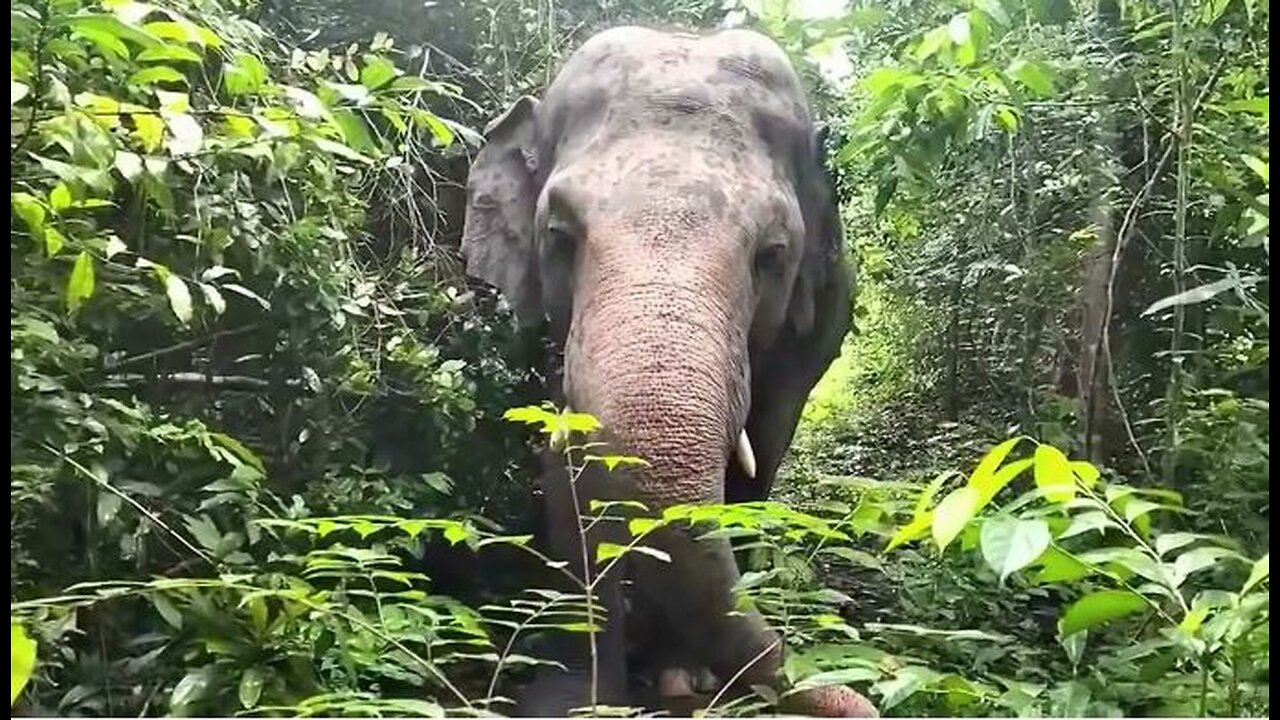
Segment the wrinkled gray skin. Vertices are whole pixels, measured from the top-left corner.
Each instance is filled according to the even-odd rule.
[[[602,440],[651,464],[644,469],[586,473],[577,487],[582,512],[589,499],[638,499],[656,510],[675,504],[754,500],[766,498],[809,391],[836,356],[848,328],[850,293],[838,218],[802,88],[783,51],[763,36],[743,30],[700,36],[626,27],[598,33],[569,58],[542,101],[524,97],[493,123],[470,174],[463,248],[469,273],[498,287],[527,327],[549,321],[551,340],[564,355],[554,394],[575,410],[598,416],[606,430]],[[782,657],[774,633],[757,613],[729,616],[737,570],[728,540],[695,543],[690,530],[659,531],[645,543],[668,553],[670,564],[636,555],[625,570],[648,611],[719,678],[728,679],[746,665],[739,687],[773,682]],[[525,694],[519,714],[558,715],[588,702],[587,663],[583,646],[566,647],[570,673],[545,675]],[[601,584],[601,599],[613,620],[599,638],[600,701],[624,703],[626,638],[618,573]],[[549,457],[545,478],[552,551],[581,570],[582,554],[564,470]],[[870,705],[850,689],[836,688],[799,698],[796,710],[821,715],[866,715]],[[754,449],[758,472],[750,480],[732,451],[744,426]],[[608,522],[591,534],[589,543],[627,541]]]

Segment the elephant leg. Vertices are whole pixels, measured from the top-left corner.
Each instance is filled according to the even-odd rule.
[[[550,656],[566,668],[544,668],[522,694],[517,709],[517,715],[536,717],[565,716],[570,709],[592,705],[593,668],[590,636],[585,633],[558,631],[550,638]],[[566,569],[582,579],[584,544],[592,575],[599,569],[595,565],[596,549],[601,541],[625,542],[624,531],[614,523],[600,522],[582,537],[580,515],[573,502],[574,496],[562,465],[551,463],[543,478],[546,502],[545,509],[548,528],[549,554],[553,559],[568,562]],[[596,701],[602,705],[621,705],[626,703],[626,657],[625,610],[621,584],[622,574],[619,566],[595,585],[596,605],[603,610],[603,617],[597,615],[594,620],[601,629],[595,636],[595,681]],[[609,488],[602,477],[589,468],[579,477],[576,495],[581,506],[586,508],[589,498],[607,497]],[[583,589],[561,575],[556,587],[564,592],[582,595]]]
[[[740,576],[728,539],[695,540],[699,531],[685,527],[667,527],[653,533],[645,544],[664,550],[672,560],[665,563],[646,557],[636,559],[635,568],[638,586],[650,592],[650,600],[661,604],[667,618],[699,661],[726,684],[732,682],[734,690],[743,690],[757,684],[776,687],[783,654],[781,638],[755,609],[735,613],[732,589]],[[794,713],[836,717],[875,717],[874,707],[853,689],[838,686],[791,695],[785,708]]]

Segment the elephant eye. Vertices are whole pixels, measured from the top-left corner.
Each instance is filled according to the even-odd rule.
[[[545,244],[545,250],[548,255],[570,257],[575,251],[577,243],[576,236],[568,229],[560,225],[553,225],[547,228]]]
[[[765,277],[780,274],[785,265],[786,257],[786,245],[781,243],[772,243],[762,247],[757,251],[754,262],[756,276]]]

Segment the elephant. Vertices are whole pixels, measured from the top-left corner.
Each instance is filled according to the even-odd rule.
[[[580,520],[591,500],[638,500],[653,511],[679,504],[740,502],[767,498],[810,391],[837,356],[850,326],[852,288],[832,182],[824,166],[822,133],[811,119],[806,94],[785,52],[765,35],[739,29],[701,33],[618,26],[593,35],[569,56],[541,98],[522,96],[488,126],[466,181],[467,206],[461,248],[467,274],[499,290],[522,327],[544,333],[550,351],[550,396],[601,421],[597,440],[647,462],[608,471],[592,466],[570,486],[560,455],[548,452],[543,477],[550,551],[585,578],[598,571],[587,561],[601,542],[627,542],[617,523],[600,523],[582,538]],[[535,680],[520,699],[519,715],[560,716],[595,699],[604,704],[625,704],[627,642],[623,577],[703,668],[740,688],[775,684],[783,655],[779,638],[757,611],[734,612],[733,586],[740,576],[728,539],[697,540],[693,528],[665,527],[645,539],[670,560],[637,555],[597,585],[605,620],[596,641],[594,678],[580,635],[563,640],[563,672],[550,671]],[[874,707],[854,689],[838,686],[791,695],[794,711],[823,716],[874,716]]]

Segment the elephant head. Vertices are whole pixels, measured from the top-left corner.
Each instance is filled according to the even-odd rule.
[[[785,54],[775,43],[756,33],[730,30],[705,37],[620,27],[594,36],[570,57],[542,99],[521,98],[486,129],[487,141],[470,170],[463,248],[468,273],[500,288],[524,326],[546,324],[563,357],[562,394],[572,408],[595,415],[626,452],[643,457],[650,465],[630,475],[634,495],[651,507],[765,498],[811,389],[836,356],[850,323],[850,281],[843,256],[839,217],[802,87]],[[731,610],[728,591],[738,574],[727,544],[705,552],[671,536],[673,615],[702,607],[708,622],[685,625],[739,662],[765,650],[769,636],[758,616],[730,628],[718,616]],[[717,673],[734,667],[726,658]]]

